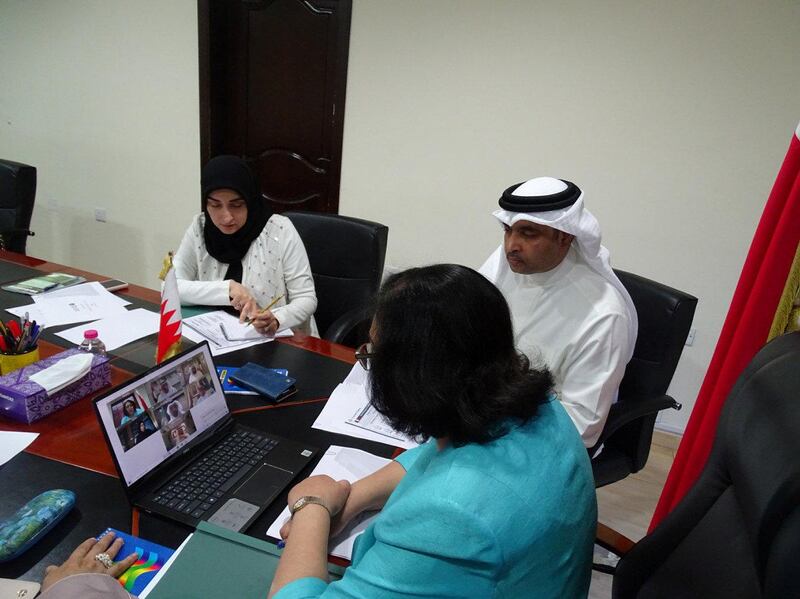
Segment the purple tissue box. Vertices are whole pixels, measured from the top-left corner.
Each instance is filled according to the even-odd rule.
[[[84,350],[73,348],[38,361],[8,374],[0,378],[0,415],[29,424],[65,407],[101,388],[110,384],[111,376],[109,360],[108,356],[94,355],[91,370],[83,377],[57,392],[49,398],[43,387],[29,380],[29,376],[53,365],[63,359],[81,352]]]

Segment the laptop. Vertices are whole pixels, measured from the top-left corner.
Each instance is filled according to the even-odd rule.
[[[191,526],[204,519],[238,532],[246,529],[318,453],[316,448],[243,426],[234,422],[227,405],[207,342],[203,342],[94,399],[95,410],[125,490],[132,505]]]

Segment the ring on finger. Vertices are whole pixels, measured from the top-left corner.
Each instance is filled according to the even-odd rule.
[[[109,568],[114,567],[115,563],[109,554],[103,552],[95,555],[94,559],[102,564],[105,568]]]

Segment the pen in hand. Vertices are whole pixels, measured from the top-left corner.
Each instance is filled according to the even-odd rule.
[[[281,294],[271,301],[269,305],[263,309],[257,311],[256,315],[262,314],[269,310],[279,302],[285,295]],[[249,325],[253,323],[255,319],[252,319],[248,317],[245,320],[246,325]]]

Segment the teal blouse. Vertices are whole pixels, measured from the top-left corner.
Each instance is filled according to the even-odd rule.
[[[356,541],[352,563],[341,580],[329,584],[315,577],[295,580],[276,594],[275,599],[325,598],[330,599],[433,597],[454,598],[552,597],[561,599],[587,597],[597,513],[594,484],[589,459],[575,427],[558,401],[545,402],[531,423],[513,428],[504,436],[489,443],[438,449],[434,440],[404,453],[396,459],[408,471],[371,527]]]

